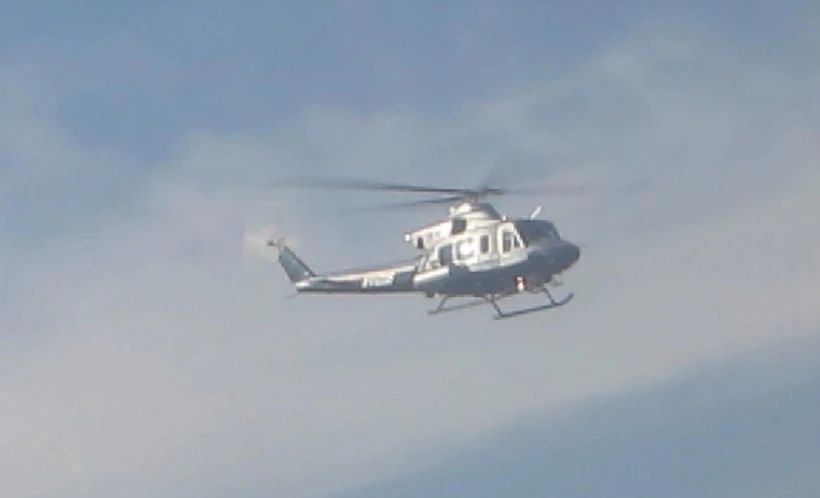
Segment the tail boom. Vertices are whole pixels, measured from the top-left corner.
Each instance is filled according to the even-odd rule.
[[[372,294],[403,293],[418,292],[413,283],[413,277],[416,271],[417,260],[403,262],[358,270],[350,270],[321,275],[316,274],[296,253],[281,241],[270,241],[268,245],[277,247],[279,251],[278,260],[284,271],[299,293],[310,293],[333,294],[337,293],[356,294]]]

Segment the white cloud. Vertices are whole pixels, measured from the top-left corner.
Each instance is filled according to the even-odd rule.
[[[12,279],[19,315],[6,335],[35,336],[3,354],[8,366],[0,382],[0,483],[14,496],[178,496],[265,489],[278,496],[300,496],[350,486],[442,454],[451,445],[476,437],[526,413],[665,378],[702,361],[715,360],[803,333],[820,322],[820,312],[813,304],[819,274],[816,223],[808,213],[817,212],[817,131],[799,122],[790,128],[758,134],[743,126],[749,116],[773,115],[782,121],[795,106],[747,108],[679,85],[665,86],[677,73],[631,46],[576,74],[521,97],[518,93],[449,119],[399,114],[368,116],[332,111],[316,112],[285,130],[229,135],[195,134],[138,188],[131,204],[77,235],[60,235],[31,257],[20,254]],[[244,231],[250,222],[269,223],[299,238],[305,258],[319,269],[371,261],[401,246],[398,237],[413,217],[401,215],[402,228],[370,220],[355,228],[298,211],[291,195],[281,199],[260,184],[297,166],[436,182],[472,177],[475,143],[503,157],[510,150],[528,156],[580,148],[593,157],[615,156],[609,165],[590,166],[601,177],[646,173],[675,150],[710,167],[688,178],[664,167],[653,196],[595,198],[572,211],[564,203],[549,206],[566,235],[593,241],[567,283],[579,296],[564,310],[498,323],[487,309],[429,318],[423,312],[426,301],[412,298],[282,298],[291,292],[280,268],[243,260]],[[730,151],[741,145],[766,154],[756,160],[762,178],[740,203],[711,207],[686,225],[673,222],[698,189],[728,190],[748,156]],[[649,109],[617,131],[576,122],[562,131],[567,115],[537,114],[553,105],[585,99],[617,79],[629,100],[583,114],[614,123],[636,103]],[[97,151],[75,143],[61,150],[68,160],[96,156]],[[665,231],[641,233],[643,217],[663,219]],[[770,171],[786,171],[796,176],[782,185],[769,185]],[[661,76],[660,82],[631,79],[636,72]],[[504,204],[523,213],[523,200]],[[615,77],[604,76],[620,60]],[[674,190],[686,181],[680,198]]]

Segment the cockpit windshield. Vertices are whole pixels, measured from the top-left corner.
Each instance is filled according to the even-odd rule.
[[[522,239],[523,243],[527,246],[542,240],[557,240],[561,238],[553,223],[543,220],[519,220],[514,223],[516,228]]]

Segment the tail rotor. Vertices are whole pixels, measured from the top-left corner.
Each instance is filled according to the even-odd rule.
[[[271,247],[284,243],[284,238],[278,232],[277,228],[272,223],[257,227],[250,227],[245,231],[243,239],[243,251],[246,258],[262,260],[268,262],[275,261],[275,257],[270,252]]]

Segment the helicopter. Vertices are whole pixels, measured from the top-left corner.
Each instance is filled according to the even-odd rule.
[[[437,187],[352,180],[320,182],[290,182],[296,186],[364,189],[408,193],[436,193],[444,197],[399,204],[393,206],[415,206],[429,204],[450,204],[448,216],[406,232],[403,237],[415,253],[414,257],[399,262],[318,274],[301,259],[283,238],[269,240],[266,245],[278,249],[278,261],[298,294],[417,294],[440,299],[437,307],[427,312],[432,315],[482,304],[494,306],[496,320],[564,305],[573,298],[572,292],[561,300],[555,300],[547,286],[561,286],[561,276],[579,261],[581,254],[580,246],[562,238],[555,223],[538,217],[542,206],[537,207],[526,217],[507,217],[485,198],[494,195],[516,193],[508,189],[485,187],[470,189]],[[543,293],[549,301],[546,305],[504,312],[497,301],[525,293]],[[470,302],[456,306],[444,307],[453,298],[475,298]],[[521,189],[518,193],[533,193]]]

